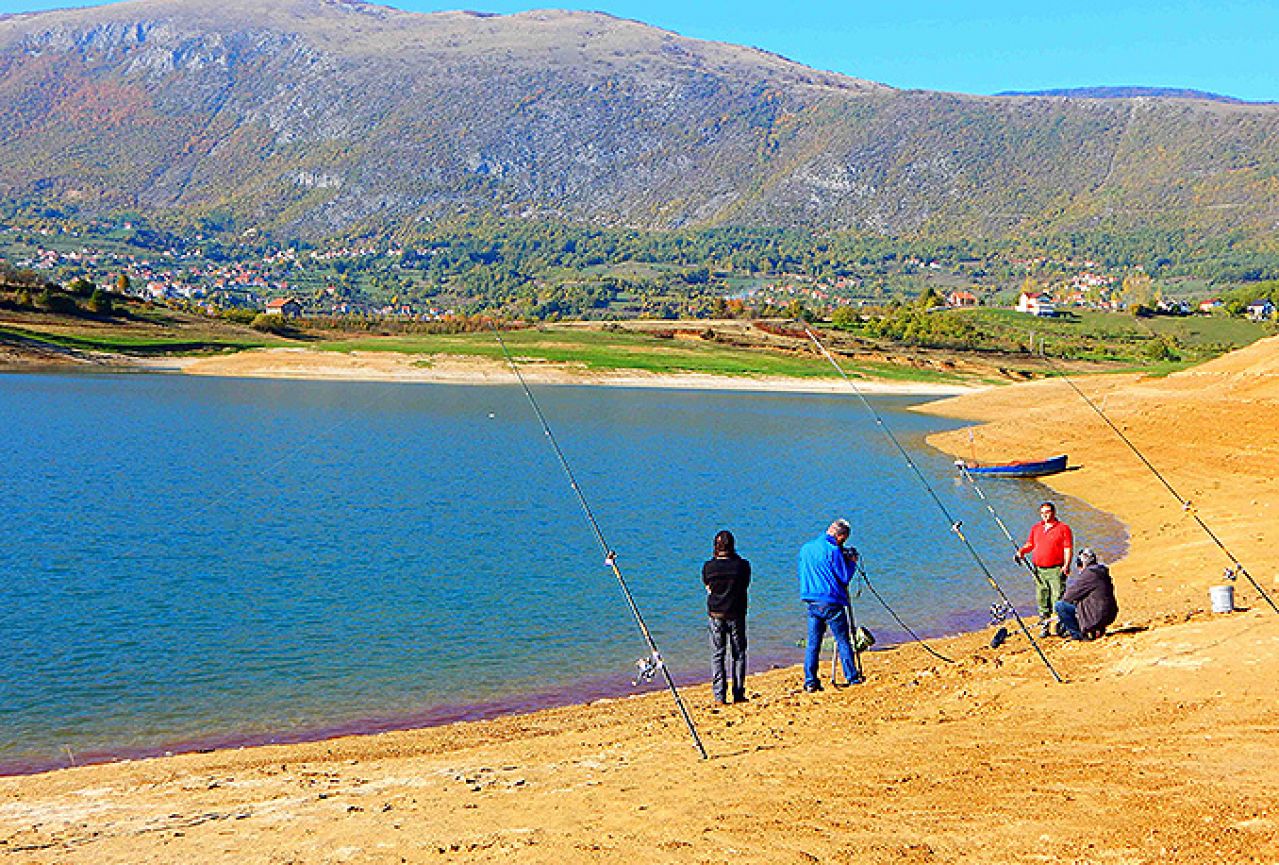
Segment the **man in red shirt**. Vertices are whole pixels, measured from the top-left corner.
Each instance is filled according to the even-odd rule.
[[[1056,519],[1056,506],[1051,502],[1044,502],[1040,507],[1041,522],[1031,528],[1027,542],[1018,551],[1019,560],[1029,552],[1037,589],[1037,601],[1040,620],[1040,637],[1048,637],[1051,633],[1051,619],[1056,604],[1062,597],[1072,558],[1073,539],[1070,527]]]

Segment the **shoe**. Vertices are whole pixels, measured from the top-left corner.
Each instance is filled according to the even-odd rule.
[[[1051,636],[1052,630],[1051,622],[1046,619],[1041,621],[1038,637],[1043,638],[1047,638]]]
[[[733,694],[733,703],[735,704],[748,702],[748,698],[745,692],[739,692]]]
[[[824,690],[821,684],[817,682],[812,683],[806,683],[804,686],[804,691],[808,693],[813,693],[820,692]]]

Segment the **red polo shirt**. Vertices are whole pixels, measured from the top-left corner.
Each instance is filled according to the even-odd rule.
[[[1021,555],[1031,551],[1033,564],[1040,568],[1060,567],[1066,564],[1066,549],[1073,549],[1073,538],[1071,530],[1065,523],[1055,520],[1051,523],[1037,522],[1030,531],[1027,543],[1020,550]]]

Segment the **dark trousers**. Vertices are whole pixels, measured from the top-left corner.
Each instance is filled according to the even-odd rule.
[[[1078,621],[1077,610],[1077,605],[1060,599],[1056,604],[1055,608],[1060,624],[1070,637],[1076,640],[1084,640],[1085,636]]]
[[[708,617],[708,626],[712,656],[712,687],[715,700],[726,701],[726,667],[731,666],[732,693],[735,701],[745,699],[746,658],[747,642],[745,617],[737,619]],[[726,654],[732,659],[726,665]]]

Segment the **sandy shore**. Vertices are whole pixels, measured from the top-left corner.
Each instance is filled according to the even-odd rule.
[[[167,359],[154,362],[140,361],[140,365],[152,369],[213,376],[485,385],[514,383],[514,375],[505,363],[483,358],[442,355],[422,356],[392,352],[360,351],[345,353],[297,348],[260,349],[213,357]],[[778,392],[835,393],[849,391],[848,385],[837,378],[816,379],[760,376],[733,376],[706,374],[654,374],[635,370],[603,372],[566,364],[521,360],[521,374],[531,383],[542,385],[597,385],[604,386]],[[974,385],[859,379],[856,385],[866,393],[914,395],[955,395],[983,389]]]
[[[0,781],[0,858],[16,862],[100,863],[737,862],[1191,863],[1279,862],[1279,740],[1274,683],[1279,680],[1279,618],[1240,585],[1241,613],[1207,614],[1208,591],[1227,562],[1170,495],[1063,382],[1044,381],[935,403],[928,409],[987,422],[969,439],[967,430],[938,435],[937,446],[987,460],[1068,452],[1079,469],[1050,479],[1053,486],[1118,515],[1133,533],[1130,555],[1116,566],[1123,629],[1087,645],[1046,640],[1045,651],[1069,682],[1055,685],[1021,637],[994,651],[980,633],[941,644],[959,663],[943,665],[912,645],[866,657],[870,683],[855,689],[803,695],[794,669],[752,676],[750,703],[714,710],[705,686],[687,693],[712,759],[698,761],[664,694],[435,729],[89,767]],[[1270,591],[1279,592],[1279,562],[1267,524],[1279,504],[1279,340],[1272,339],[1198,369],[1160,380],[1110,376],[1081,383]],[[921,542],[953,544],[920,515]],[[1005,550],[989,557],[1015,586]],[[855,538],[870,552],[876,539]]]

